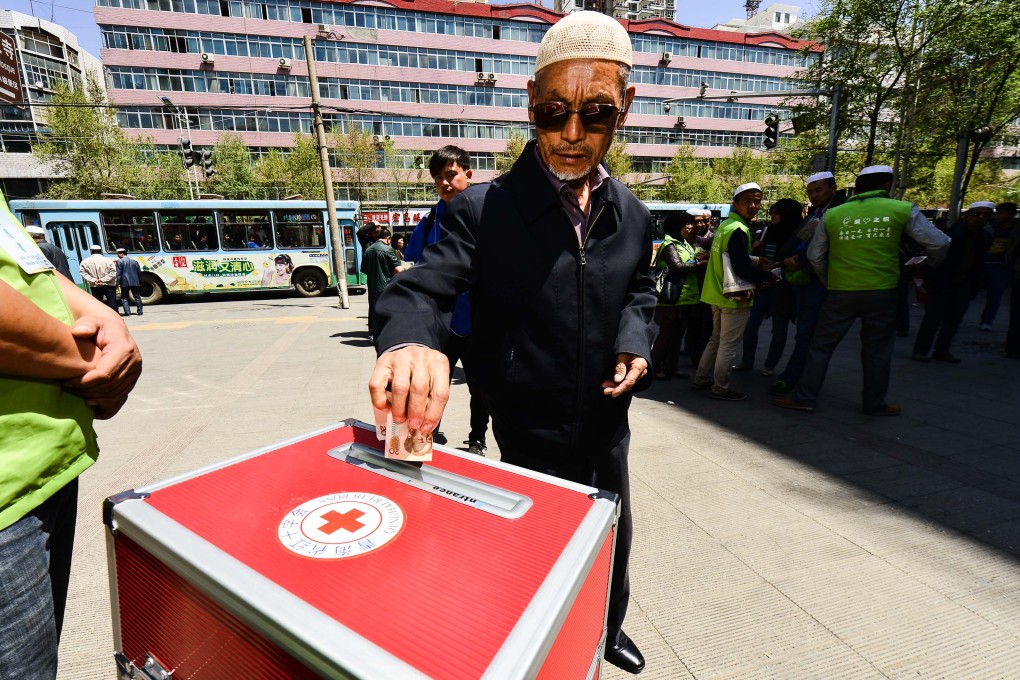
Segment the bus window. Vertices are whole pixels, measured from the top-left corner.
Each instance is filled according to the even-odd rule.
[[[123,210],[109,210],[100,212],[104,235],[104,242],[110,252],[115,252],[117,248],[124,248],[129,252],[148,252],[160,250],[153,211]]]
[[[91,237],[91,244],[100,244],[98,227],[92,222],[50,222],[46,225],[52,229],[52,233],[58,235],[60,230],[63,229],[65,238],[69,245],[69,248],[74,249],[73,243],[77,243],[77,251],[83,253],[88,253],[90,249],[90,244],[86,242],[85,232],[88,231]]]
[[[297,211],[274,211],[277,244],[279,248],[325,248],[326,236],[321,213],[316,211],[307,212]]]
[[[27,227],[32,226],[42,226],[42,225],[38,211],[21,211],[20,215],[23,226]]]
[[[169,212],[161,212],[159,217],[164,249],[171,251],[198,250],[205,250],[216,249],[217,245],[215,223],[212,211],[179,211]]]
[[[246,211],[220,210],[220,224],[224,249],[270,249],[273,245],[268,211]]]

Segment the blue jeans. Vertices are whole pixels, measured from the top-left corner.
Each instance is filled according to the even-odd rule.
[[[78,483],[77,478],[19,521],[0,531],[0,677],[4,680],[50,680],[56,678],[58,646],[69,582],[77,508]]]
[[[142,299],[140,294],[141,286],[122,286],[120,287],[121,293],[120,302],[126,315],[130,315],[130,309],[128,295],[129,292],[134,299],[137,311],[137,315],[142,315]]]
[[[982,286],[986,288],[986,302],[981,315],[981,323],[991,325],[994,321],[999,310],[1003,293],[1009,285],[1012,274],[1008,267],[1003,264],[984,264],[982,279]]]
[[[752,306],[750,316],[742,338],[743,348],[742,364],[753,367],[758,343],[758,331],[765,318],[769,313],[772,306],[775,292],[773,288],[763,288],[757,292]],[[776,314],[772,313],[772,335],[764,366],[770,369],[774,369],[782,358],[788,338],[789,316],[785,314]]]
[[[805,366],[815,328],[819,315],[827,291],[817,278],[813,278],[807,285],[797,287],[795,292],[797,313],[795,340],[795,346],[789,358],[785,369],[778,378],[791,385],[795,385],[799,382]]]

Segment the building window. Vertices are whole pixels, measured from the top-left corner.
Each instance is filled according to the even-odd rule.
[[[790,22],[790,15],[789,13],[785,13],[784,16],[784,23],[789,24]]]
[[[782,16],[780,12],[775,12],[775,17],[774,22],[777,23],[781,23],[781,16]]]

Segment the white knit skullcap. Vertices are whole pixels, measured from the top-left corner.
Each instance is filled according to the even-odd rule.
[[[863,168],[860,172],[859,176],[874,174],[894,174],[892,167],[887,165],[874,165]]]
[[[45,235],[44,229],[39,226],[31,225],[26,227],[26,231],[31,235]]]
[[[812,183],[816,181],[828,179],[834,179],[833,173],[828,171],[823,171],[811,175],[807,178],[806,183],[808,184]]]
[[[995,210],[995,204],[991,201],[976,201],[971,203],[968,209],[985,208],[991,209]]]
[[[555,62],[573,59],[584,59],[613,61],[632,66],[632,45],[627,32],[617,20],[599,12],[591,11],[579,11],[565,16],[548,30],[540,43],[535,66],[535,73]]]
[[[701,217],[703,213],[702,209],[692,208],[686,210],[686,213],[694,217]]]
[[[737,187],[734,191],[733,196],[734,199],[741,194],[747,191],[754,190],[761,192],[762,190],[758,184],[753,182],[749,182],[741,185]]]

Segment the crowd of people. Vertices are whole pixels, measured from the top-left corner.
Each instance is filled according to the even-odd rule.
[[[896,415],[900,407],[885,402],[894,336],[909,336],[909,292],[914,286],[926,309],[913,346],[913,360],[958,363],[962,360],[950,351],[953,338],[970,304],[982,288],[988,292],[978,327],[990,331],[1005,291],[1020,275],[1020,234],[1015,203],[973,202],[953,226],[939,218],[933,226],[916,206],[890,198],[892,168],[873,165],[861,171],[849,200],[828,171],[807,178],[808,207],[785,197],[768,206],[768,221],[756,223],[762,196],[760,187],[752,182],[736,188],[729,218],[714,231],[698,221],[704,211],[695,209],[669,217],[653,263],[662,280],[671,282],[666,294],[661,289],[654,318],[660,329],[652,348],[654,375],[657,380],[692,377],[679,364],[685,355],[694,369],[693,386],[720,400],[739,401],[748,396],[729,387],[730,372],[758,370],[756,359],[762,322],[771,318],[771,340],[759,374],[774,378],[768,390],[778,406],[813,411],[831,354],[855,321],[860,317],[864,386],[862,400],[865,413]],[[1004,356],[1016,360],[1020,319],[1012,312]],[[733,276],[749,284],[734,292],[724,291],[724,253]],[[795,328],[794,346],[783,368],[782,363],[791,325]]]

